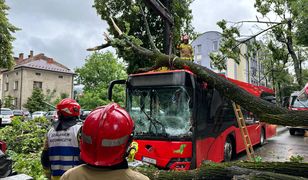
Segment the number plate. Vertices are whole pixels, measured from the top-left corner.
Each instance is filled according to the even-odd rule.
[[[157,165],[156,164],[156,159],[145,157],[143,157],[142,160],[143,161],[149,163]]]

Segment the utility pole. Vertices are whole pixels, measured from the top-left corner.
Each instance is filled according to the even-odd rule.
[[[165,25],[164,32],[164,53],[169,54],[172,44],[172,31],[171,31],[173,24],[174,26],[174,21],[172,16],[170,13],[170,8],[171,0],[163,0],[163,3],[158,0],[144,0],[145,4],[150,8],[164,20],[164,27]]]

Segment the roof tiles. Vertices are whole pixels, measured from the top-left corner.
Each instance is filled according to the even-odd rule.
[[[17,59],[15,68],[22,67],[26,67],[39,69],[53,71],[67,73],[74,74],[70,69],[63,65],[57,62],[53,59],[46,56],[42,53],[41,54],[35,55],[35,56],[24,59]]]

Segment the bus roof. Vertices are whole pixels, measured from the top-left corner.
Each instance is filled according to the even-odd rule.
[[[166,73],[181,72],[186,72],[193,75],[195,74],[191,72],[191,71],[183,69],[178,69],[180,70],[170,70],[154,71],[145,72],[143,73],[131,74],[128,76],[139,76],[146,75],[161,74]]]
[[[250,93],[258,97],[262,96],[262,93],[271,94],[275,95],[274,94],[274,91],[271,89],[264,86],[257,86],[244,82],[230,78],[228,78],[223,74],[217,74],[227,79],[238,86]],[[135,74],[131,74],[128,76],[136,76],[151,75],[158,74],[171,73],[182,72],[186,72],[192,75],[196,75],[194,73],[188,70],[184,69],[180,69],[178,70],[168,70],[156,71],[152,71],[141,73]]]

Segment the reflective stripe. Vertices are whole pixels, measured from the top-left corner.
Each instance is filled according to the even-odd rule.
[[[54,171],[55,170],[62,170],[66,171],[74,167],[73,165],[51,165],[51,169]]]
[[[110,147],[119,146],[127,142],[128,138],[128,135],[122,137],[121,138],[115,139],[103,139],[102,142],[102,146],[105,147]]]
[[[82,139],[85,143],[90,144],[92,144],[92,140],[91,136],[87,136],[86,134],[82,133]]]
[[[49,160],[52,161],[61,161],[59,160],[68,161],[79,160],[79,156],[49,156]]]

